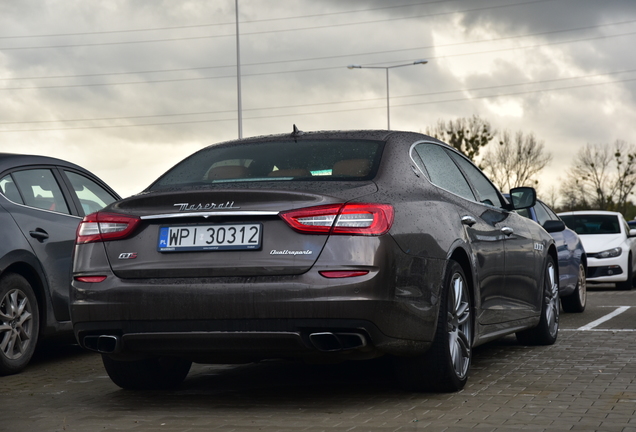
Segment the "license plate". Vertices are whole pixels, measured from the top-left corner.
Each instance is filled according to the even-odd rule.
[[[261,245],[262,231],[262,224],[216,224],[216,225],[162,226],[159,231],[158,250],[162,252],[191,251],[245,250],[260,249]]]

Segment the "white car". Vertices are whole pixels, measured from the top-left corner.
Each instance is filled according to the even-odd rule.
[[[636,229],[631,229],[621,213],[606,211],[593,211],[580,211],[564,212],[558,214],[568,227],[578,233],[588,257],[588,269],[586,279],[588,283],[615,283],[618,289],[632,290],[634,274],[636,267]]]

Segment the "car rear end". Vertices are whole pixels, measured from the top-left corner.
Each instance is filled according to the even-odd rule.
[[[163,176],[144,193],[119,202],[84,219],[78,230],[71,295],[72,322],[78,341],[84,347],[120,358],[146,356],[176,356],[199,362],[242,362],[268,358],[291,357],[312,358],[339,355],[349,358],[370,358],[386,352],[425,351],[432,336],[421,333],[422,313],[405,306],[395,295],[396,262],[403,254],[390,235],[396,204],[373,201],[377,188],[374,178],[382,161],[383,140],[281,140],[213,146],[185,160]]]

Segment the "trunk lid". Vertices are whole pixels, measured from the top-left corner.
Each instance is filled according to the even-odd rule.
[[[342,203],[373,193],[378,189],[373,182],[286,182],[284,191],[274,188],[271,182],[240,183],[201,188],[145,193],[118,202],[104,210],[141,217],[141,222],[131,237],[125,239],[105,242],[105,249],[113,272],[120,278],[175,278],[233,276],[240,277],[276,275],[297,275],[305,272],[314,264],[326,242],[328,235],[309,235],[295,232],[278,214],[283,211],[328,204]]]

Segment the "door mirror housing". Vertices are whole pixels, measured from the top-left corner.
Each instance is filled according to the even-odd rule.
[[[510,190],[510,198],[512,209],[510,210],[517,210],[526,209],[535,206],[536,202],[536,190],[531,187],[518,187]]]
[[[543,228],[549,233],[560,232],[565,230],[566,226],[564,222],[560,220],[548,220],[543,224]]]

